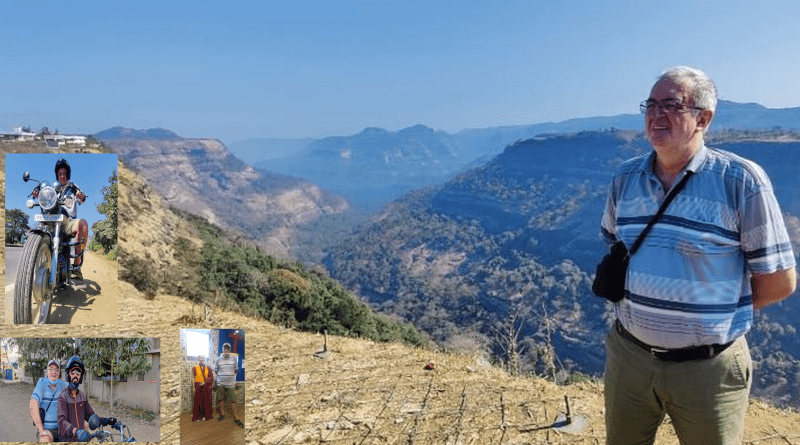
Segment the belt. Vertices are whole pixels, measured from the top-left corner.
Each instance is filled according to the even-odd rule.
[[[733,341],[721,345],[719,344],[705,345],[676,349],[667,349],[651,346],[641,341],[623,327],[618,319],[615,323],[615,327],[618,333],[623,337],[629,340],[652,355],[656,359],[673,362],[682,362],[694,360],[700,360],[712,358],[718,355],[732,345]]]

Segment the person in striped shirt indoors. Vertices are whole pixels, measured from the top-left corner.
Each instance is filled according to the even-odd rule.
[[[760,166],[735,154],[705,146],[704,136],[716,111],[717,90],[711,77],[699,69],[682,66],[668,69],[657,79],[641,109],[644,115],[645,132],[653,151],[622,163],[614,173],[601,222],[601,236],[611,245],[621,240],[629,250],[651,220],[655,222],[629,257],[623,298],[613,304],[616,320],[606,340],[605,391],[605,415],[608,444],[652,443],[665,414],[669,415],[681,444],[734,444],[741,443],[752,375],[751,359],[745,336],[753,323],[753,310],[781,300],[794,293],[796,285],[795,262],[787,230],[769,179]],[[653,218],[674,187],[673,197],[660,217]]]
[[[230,405],[235,424],[240,427],[244,428],[244,423],[237,417],[236,392],[238,386],[236,379],[239,369],[237,356],[231,355],[231,345],[228,343],[223,343],[223,354],[218,357],[215,362],[215,367],[217,395],[217,399],[219,403],[219,414],[218,421],[224,421],[224,402],[227,401]]]

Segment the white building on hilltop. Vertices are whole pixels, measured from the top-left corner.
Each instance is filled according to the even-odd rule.
[[[37,135],[35,133],[24,131],[22,126],[14,126],[11,133],[0,133],[0,138],[4,139],[15,140],[26,140],[33,141]]]

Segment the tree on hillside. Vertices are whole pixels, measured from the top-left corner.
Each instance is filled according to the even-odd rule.
[[[508,372],[513,375],[519,375],[521,370],[521,356],[525,351],[525,347],[520,345],[520,336],[525,325],[524,307],[521,304],[509,310],[509,314],[506,322],[502,323],[499,328],[494,329],[494,340],[496,345],[501,348],[504,357],[497,357],[502,361],[504,361]]]
[[[5,233],[5,243],[19,243],[24,235],[30,228],[28,225],[28,221],[29,215],[18,209],[6,210]]]
[[[74,338],[12,338],[10,342],[16,346],[19,352],[21,361],[25,369],[26,373],[30,373],[34,378],[34,384],[39,378],[44,376],[44,372],[46,365],[50,360],[55,359],[59,361],[62,368],[65,365],[68,358],[79,353],[79,349]]]
[[[118,211],[117,207],[118,197],[118,179],[117,172],[115,169],[109,179],[109,185],[103,187],[102,192],[104,201],[96,207],[98,212],[105,215],[107,219],[96,222],[92,225],[92,230],[94,234],[94,242],[98,244],[103,248],[105,253],[115,250],[117,246],[117,231]]]
[[[149,372],[153,365],[148,361],[147,352],[150,347],[150,340],[146,338],[88,338],[82,340],[83,352],[82,359],[87,370],[96,376],[110,376],[110,384],[111,388],[110,403],[114,405],[113,391],[114,375],[122,376],[140,372]]]

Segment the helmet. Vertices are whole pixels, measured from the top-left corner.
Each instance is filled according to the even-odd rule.
[[[55,165],[55,169],[56,179],[58,175],[58,171],[61,167],[66,169],[67,180],[70,180],[71,174],[71,168],[69,164],[64,158],[59,158],[61,159],[58,159]]]
[[[74,368],[79,368],[81,372],[81,376],[77,384],[81,384],[85,373],[85,368],[83,362],[79,356],[75,355],[70,358],[67,363],[65,367],[65,380],[72,385],[69,375],[70,371]]]

